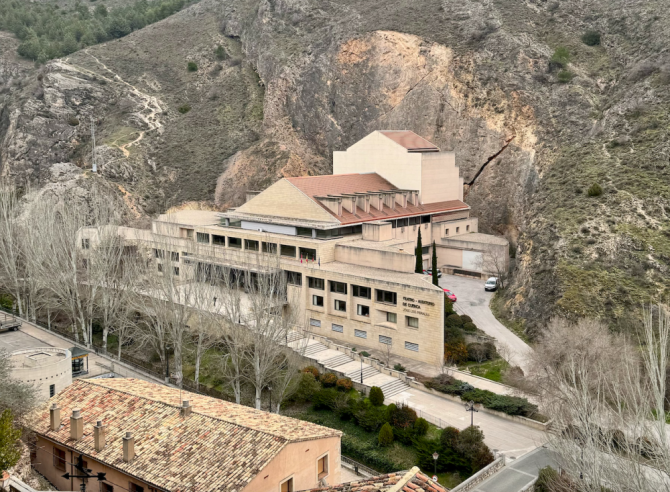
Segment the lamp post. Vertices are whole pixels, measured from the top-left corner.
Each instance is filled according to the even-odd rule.
[[[169,379],[170,375],[169,370],[169,347],[166,343],[165,348],[166,370],[165,379],[166,383],[169,383]]]
[[[472,401],[468,401],[470,402],[465,403],[465,407],[466,411],[471,412],[471,426],[473,426],[473,424],[474,412],[478,412],[478,411],[475,407],[475,403]]]
[[[363,357],[361,354],[360,358],[361,366],[360,372],[361,370],[361,384],[363,384]]]
[[[272,413],[272,387],[270,386],[268,386],[268,391],[270,392],[269,397],[270,413]]]
[[[434,460],[434,474],[436,477],[436,464],[439,457],[439,455],[436,451],[432,456]]]

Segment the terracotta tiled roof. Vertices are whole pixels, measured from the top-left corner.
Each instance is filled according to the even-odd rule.
[[[417,466],[408,471],[402,471],[368,478],[356,481],[314,489],[309,492],[386,492],[390,490],[408,492],[448,492],[448,489],[435,482],[420,471]]]
[[[432,213],[459,210],[466,210],[470,207],[460,200],[453,200],[433,203],[416,206],[408,203],[406,207],[397,206],[394,210],[385,205],[381,211],[371,207],[369,213],[365,213],[361,208],[357,207],[355,214],[343,209],[341,216],[336,215],[316,198],[322,196],[397,190],[398,188],[376,173],[367,173],[363,174],[347,174],[306,177],[284,178],[335,217],[344,225],[383,219],[392,219]]]
[[[182,391],[182,399],[191,401],[193,413],[185,418],[180,415],[178,390],[133,379],[115,379],[111,380],[78,380],[29,415],[29,427],[38,434],[93,458],[151,485],[170,491],[192,490],[196,492],[222,490],[241,490],[292,440],[297,440],[340,435],[338,431],[302,422],[306,429],[301,433],[295,420],[250,409],[240,410],[238,405]],[[80,408],[84,422],[84,437],[77,441],[70,439],[70,416],[74,408]],[[122,460],[122,438],[128,430],[135,439],[135,459],[128,463]],[[106,429],[106,446],[101,452],[94,450],[93,427],[97,420],[101,420]],[[61,428],[57,431],[50,431],[49,407],[56,402],[61,409]]]
[[[429,141],[411,131],[403,130],[405,131],[399,131],[384,130],[379,132],[383,134],[383,135],[404,147],[411,152],[439,152],[439,148]]]

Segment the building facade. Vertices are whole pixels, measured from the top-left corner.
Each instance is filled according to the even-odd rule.
[[[69,350],[51,347],[41,347],[15,351],[10,354],[10,361],[12,365],[12,378],[31,385],[35,388],[37,399],[41,401],[47,400],[61,391],[72,383],[72,369],[71,354]]]

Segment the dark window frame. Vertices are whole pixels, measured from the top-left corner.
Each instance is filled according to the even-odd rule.
[[[267,242],[263,241],[262,244],[262,252],[264,253],[273,254],[277,254],[277,243]]]
[[[329,288],[330,292],[346,295],[348,294],[348,287],[346,282],[342,282],[334,281],[330,280],[332,281],[329,281]],[[338,287],[342,287],[343,285],[343,290],[338,290],[337,291]]]
[[[55,447],[53,447],[53,465],[57,470],[66,471],[66,451]]]
[[[356,312],[357,316],[366,317],[370,317],[370,306],[359,304],[358,303]],[[364,308],[367,309],[367,314],[361,314],[362,309],[360,308]]]
[[[296,246],[291,245],[287,245],[281,244],[280,247],[280,256],[294,258],[296,258],[297,249]],[[287,254],[285,250],[289,250],[292,249],[293,253],[291,254]]]
[[[308,248],[300,247],[299,250],[299,254],[301,259],[316,261],[317,255],[317,250],[313,248]]]
[[[196,239],[197,243],[204,244],[210,244],[210,234],[208,233],[197,232],[196,235]]]
[[[370,300],[372,296],[372,288],[363,286],[355,285],[352,284],[352,293],[353,297],[361,298]],[[363,295],[363,294],[360,289],[364,289],[367,290],[367,295]]]
[[[212,244],[215,245],[220,246],[224,246],[225,248],[226,242],[226,236],[212,234]]]
[[[393,305],[397,305],[397,294],[396,292],[381,290],[383,289],[375,289],[376,293],[375,300],[376,298],[376,302],[386,304]]]
[[[242,249],[243,242],[242,238],[229,236],[228,239],[228,247],[238,249]]]
[[[248,239],[244,239],[244,250],[253,251],[259,251],[260,245],[259,241],[258,240]]]
[[[325,290],[325,280],[320,278],[312,277],[308,277],[308,284],[309,288],[317,290]]]
[[[312,305],[318,307],[324,307],[324,296],[312,295]]]
[[[302,286],[302,273],[293,271],[285,270],[284,270],[286,281],[288,285],[297,286]]]
[[[335,299],[334,302],[334,310],[338,312],[347,312],[347,301],[345,300]]]

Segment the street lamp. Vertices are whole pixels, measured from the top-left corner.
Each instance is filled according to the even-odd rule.
[[[466,411],[471,412],[471,426],[473,426],[473,424],[474,412],[478,412],[479,411],[475,408],[475,404],[474,401],[470,401],[466,403],[465,402],[465,407]]]
[[[363,384],[363,357],[364,356],[360,355],[361,369],[360,368],[361,380],[361,384]]]
[[[436,477],[436,466],[439,455],[436,451],[432,456],[434,460],[434,474]]]

